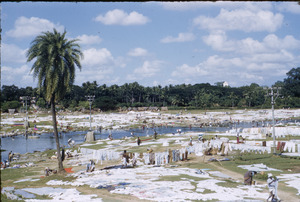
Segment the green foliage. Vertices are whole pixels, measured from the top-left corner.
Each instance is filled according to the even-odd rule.
[[[89,109],[89,102],[87,101],[80,101],[78,105],[80,109],[84,108],[85,109]]]
[[[102,96],[104,97],[96,98],[95,101],[94,106],[97,108],[99,108],[104,111],[113,110],[114,110],[117,104],[117,103],[113,98],[106,96]]]
[[[19,202],[23,200],[16,200],[8,199],[6,195],[1,193],[1,202]]]
[[[33,40],[27,52],[27,62],[35,60],[31,68],[34,78],[38,78],[38,83],[39,91],[43,93],[45,100],[50,103],[53,120],[53,126],[54,132],[58,153],[59,170],[62,171],[63,167],[62,161],[60,157],[58,133],[56,122],[56,110],[55,106],[57,101],[63,100],[66,93],[70,91],[75,80],[75,71],[77,66],[81,71],[81,65],[80,60],[83,56],[79,45],[75,42],[78,40],[68,40],[65,38],[67,34],[65,30],[62,34],[53,29],[53,32],[44,32]]]
[[[237,182],[235,182],[231,180],[223,180],[226,182],[222,182],[216,183],[218,185],[224,187],[237,188],[240,184]]]
[[[66,31],[62,34],[58,32],[55,28],[52,32],[44,32],[36,37],[32,42],[30,47],[27,53],[27,61],[29,62],[36,58],[30,71],[33,72],[33,76],[38,78],[38,85],[44,95],[44,98],[49,102],[57,101],[63,99],[63,98],[67,91],[71,89],[71,84],[73,84],[75,79],[75,65],[81,70],[80,57],[83,56],[80,50],[80,46],[75,42],[78,40],[67,40],[65,37]]]
[[[95,81],[91,82],[87,81],[80,86],[75,85],[71,85],[67,88],[62,85],[57,87],[57,91],[62,90],[59,104],[65,109],[75,110],[84,108],[89,110],[89,106],[86,102],[85,95],[95,95],[95,100],[91,108],[99,108],[104,111],[115,110],[120,108],[137,107],[159,107],[166,106],[170,109],[206,109],[241,108],[254,108],[258,109],[271,107],[271,102],[270,97],[266,97],[266,92],[262,87],[255,83],[246,86],[236,87],[222,87],[221,83],[217,83],[214,86],[206,83],[191,85],[182,84],[177,85],[145,87],[140,85],[136,82],[130,83],[126,83],[120,86],[116,85],[107,86],[106,84],[100,85]],[[283,90],[279,93],[284,97],[279,97],[276,101],[275,108],[296,108],[300,107],[299,82],[299,67],[290,70],[287,74],[288,77],[282,81],[278,81],[273,85],[283,87]],[[10,86],[2,86],[2,93],[1,95],[2,103],[9,101],[18,101],[20,95],[24,95],[40,97],[36,104],[41,107],[46,107],[41,96],[37,96],[38,92],[47,92],[43,89],[49,85],[38,85],[43,88],[39,91],[30,87],[20,89],[14,85]],[[72,78],[65,78],[60,82],[66,84]],[[37,71],[37,67],[33,65],[33,72]],[[46,83],[46,78],[40,82]],[[46,64],[41,70],[46,68]],[[43,61],[47,64],[47,60]],[[7,109],[4,105],[1,106]]]
[[[20,102],[16,101],[8,101],[1,103],[1,111],[4,112],[8,112],[8,109],[15,109],[17,110],[20,106],[21,105]]]
[[[20,95],[21,96],[20,92],[21,93],[17,86],[13,85],[9,86],[3,85],[1,91],[1,100],[4,101],[8,101],[19,100]]]
[[[294,97],[300,97],[300,67],[296,67],[298,68],[293,68],[285,75],[289,76],[285,79],[284,80],[284,87],[288,94]]]
[[[285,171],[289,169],[299,169],[300,165],[300,158],[298,157],[278,156],[279,155],[270,154],[264,153],[266,154],[259,154],[251,152],[247,152],[249,153],[237,154],[235,157],[235,163],[239,165],[243,165],[258,164],[262,163],[269,167]]]
[[[28,168],[20,168],[18,169],[7,169],[1,170],[1,181],[5,181],[9,180],[14,181],[18,179],[25,178],[23,177],[34,175],[35,173]],[[21,170],[19,169],[22,169],[22,172],[20,172]]]
[[[41,97],[39,98],[38,99],[36,103],[37,106],[41,108],[45,108],[46,106],[46,101]]]
[[[266,172],[260,172],[255,175],[255,179],[257,179],[265,181],[268,179],[268,173]]]

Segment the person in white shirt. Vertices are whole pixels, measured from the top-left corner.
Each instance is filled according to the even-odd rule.
[[[271,173],[268,173],[268,178],[267,180],[268,186],[270,193],[269,198],[268,196],[267,202],[271,197],[271,201],[280,201],[280,199],[277,194],[278,183],[278,179],[277,179],[274,177],[273,177]]]

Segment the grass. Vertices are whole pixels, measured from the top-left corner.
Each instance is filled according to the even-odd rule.
[[[95,144],[97,143],[95,140],[94,142],[89,142],[89,143],[94,145],[84,146],[83,147],[84,144],[79,145],[79,147],[98,150],[100,149],[103,149],[107,147],[107,143],[105,142],[104,142],[101,144]]]
[[[1,171],[1,182],[3,187],[6,187],[11,186],[16,188],[41,187],[45,186],[45,185],[48,181],[53,180],[72,181],[76,179],[77,178],[68,175],[60,174],[53,174],[47,177],[44,177],[43,169],[40,167],[30,167],[26,168],[10,169],[5,169]],[[14,182],[21,179],[27,179],[25,178],[40,179],[37,181],[26,181],[15,183]]]
[[[291,195],[295,195],[293,196],[297,195],[298,191],[297,189],[287,186],[284,182],[280,182],[279,180],[279,184],[278,188],[279,187],[281,191],[289,193]]]
[[[1,193],[1,202],[21,202],[25,200],[16,200],[8,199],[6,195]]]
[[[45,125],[52,125],[52,121],[39,121],[41,122],[37,122],[35,123],[31,122],[30,125],[31,126],[38,125],[36,126]]]
[[[58,150],[54,149],[49,149],[47,150],[46,150],[42,152],[41,151],[41,156],[51,157],[52,156],[56,154],[54,153]]]
[[[262,163],[267,166],[270,167],[284,171],[293,170],[299,172],[300,170],[300,158],[296,157],[280,156],[272,154],[258,154],[251,152],[242,155],[238,155],[234,157],[235,166],[238,165],[243,165],[258,164]]]
[[[223,187],[232,188],[236,188],[241,184],[230,180],[225,179],[227,180],[223,180],[226,182],[221,182],[215,183],[218,185]]]
[[[7,169],[1,170],[1,181],[2,183],[6,181],[15,181],[19,179],[25,178],[26,177],[31,176],[36,174],[33,170],[32,172],[32,168],[20,168],[18,169]]]
[[[14,187],[15,189],[30,188],[34,188],[41,187],[45,186],[46,183],[51,180],[56,180],[71,181],[77,178],[73,177],[57,174],[42,178],[37,178],[41,180],[31,182],[33,181],[27,181],[15,183],[12,182],[26,177],[32,177],[36,179],[36,174],[38,173],[33,170],[37,168],[30,167],[32,168],[7,169],[1,171],[1,179],[2,187]],[[52,198],[46,195],[39,195],[37,194],[35,198],[35,199],[39,199],[43,200],[48,199],[52,199]],[[8,199],[6,195],[2,194],[1,195],[1,201],[25,201],[23,200],[14,200]],[[20,199],[23,196],[18,195]],[[14,193],[14,191],[11,192]]]
[[[216,192],[209,189],[206,189],[202,192],[200,193],[205,194],[216,193]]]

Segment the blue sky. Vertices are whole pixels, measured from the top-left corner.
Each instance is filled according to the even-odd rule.
[[[214,84],[221,81],[227,81],[232,88],[256,83],[262,86],[270,86],[277,81],[283,81],[290,69],[300,66],[300,6],[295,2],[153,2],[53,2],[1,2],[1,24],[2,30],[1,53],[1,85],[15,85],[19,87],[37,86],[37,80],[34,80],[30,71],[32,64],[26,62],[26,52],[35,37],[45,31],[51,31],[55,28],[62,33],[66,29],[68,39],[80,39],[79,43],[84,56],[81,62],[82,70],[76,72],[75,84],[80,86],[87,81],[96,81],[100,85],[105,84],[109,86],[115,84],[122,85],[126,83],[137,82],[143,86],[147,86],[206,83]]]

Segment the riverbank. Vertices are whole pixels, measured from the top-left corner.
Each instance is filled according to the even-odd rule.
[[[96,131],[105,130],[112,130],[138,128],[147,127],[145,128],[162,127],[174,127],[178,126],[183,127],[200,127],[211,126],[215,127],[238,123],[251,122],[254,126],[260,126],[266,122],[272,120],[272,111],[268,109],[262,110],[233,110],[211,111],[180,111],[154,112],[148,111],[136,112],[132,111],[125,113],[96,113],[92,114],[92,121],[89,120],[89,115],[77,112],[73,113],[65,112],[58,113],[57,119],[59,132],[84,131],[89,130],[91,125],[92,130]],[[1,128],[0,136],[4,136],[25,135],[25,129],[24,124],[25,122],[25,114],[16,114],[12,115],[6,114],[1,114]],[[53,132],[52,125],[52,117],[50,113],[44,114],[35,113],[28,116],[28,120],[30,127],[27,131],[31,134],[38,134],[50,132]],[[300,119],[300,109],[277,109],[274,113],[277,123],[287,120]]]
[[[255,200],[262,201],[268,197],[268,192],[265,179],[260,179],[264,176],[254,176],[256,184],[251,186],[243,184],[243,174],[248,170],[238,166],[249,162],[252,170],[257,169],[266,173],[272,173],[278,177],[287,178],[281,181],[279,186],[281,199],[288,201],[296,201],[299,196],[295,182],[300,182],[300,176],[292,177],[299,172],[299,159],[278,157],[267,153],[262,154],[250,152],[244,154],[248,161],[238,160],[239,155],[237,151],[231,151],[227,156],[216,155],[197,155],[191,152],[186,159],[157,165],[146,165],[143,158],[139,157],[135,168],[121,169],[103,169],[115,165],[121,165],[121,158],[100,161],[95,160],[96,167],[94,172],[86,172],[86,166],[93,157],[94,152],[90,153],[86,151],[109,151],[121,154],[125,149],[129,153],[146,153],[149,148],[156,154],[171,150],[181,149],[188,145],[190,136],[196,137],[196,134],[187,133],[185,134],[168,134],[159,136],[157,140],[144,138],[140,146],[137,145],[134,138],[128,138],[124,140],[101,140],[76,146],[70,150],[74,156],[64,160],[64,167],[70,171],[65,175],[51,174],[47,178],[44,173],[45,167],[52,169],[57,169],[57,160],[50,157],[55,156],[54,150],[23,155],[12,164],[13,168],[1,170],[2,186],[6,188],[5,195],[20,198],[17,193],[28,193],[36,199],[71,200],[80,201],[84,200],[93,201],[127,201],[131,200],[135,201],[150,200],[158,201],[185,200],[215,200],[219,201],[238,200]],[[22,198],[28,202],[34,199]],[[294,182],[294,186],[289,187],[289,183]],[[283,164],[290,164],[284,167]],[[194,140],[194,145],[198,143]],[[14,187],[9,189],[6,187]]]
[[[274,155],[271,149],[273,142],[272,137],[257,137],[264,132],[251,126],[250,130],[240,131],[244,137],[244,141],[237,145],[236,130],[203,132],[203,138],[210,140],[210,144],[198,140],[199,133],[188,131],[160,134],[156,140],[152,135],[141,137],[141,145],[137,145],[135,137],[125,137],[121,139],[100,139],[94,142],[82,143],[66,149],[70,151],[73,156],[65,159],[64,166],[69,171],[64,175],[51,173],[50,176],[45,177],[45,168],[57,169],[57,161],[55,157],[55,150],[49,150],[42,152],[29,153],[22,155],[11,164],[11,168],[1,170],[2,201],[13,198],[28,201],[48,200],[99,201],[189,201],[193,200],[220,201],[248,200],[265,201],[268,197],[268,189],[266,185],[266,173],[271,173],[280,179],[279,186],[279,197],[285,201],[299,201],[300,167],[300,155],[292,156]],[[300,154],[297,146],[300,135],[286,135],[285,131],[292,132],[291,128],[299,128],[296,122],[293,126],[282,125],[278,128],[282,136],[277,141],[295,144],[295,154]],[[122,169],[114,165],[122,165],[121,155],[125,149],[130,155],[134,153],[137,158],[137,166],[133,168]],[[236,117],[231,112],[231,119],[239,121],[260,120],[259,111],[251,112],[252,118],[246,111],[246,115],[238,113]],[[257,170],[260,174],[254,176],[255,185],[244,185],[243,174],[249,170]],[[92,158],[95,162],[95,171],[86,173],[86,167]],[[230,120],[230,117],[222,112],[216,112],[218,120]],[[293,112],[285,113],[280,117],[291,118],[298,116],[299,110]],[[149,161],[148,154],[151,149],[154,154],[154,163]],[[190,123],[185,121],[188,112],[180,117],[179,122]],[[228,145],[228,151],[218,149],[218,145]],[[191,121],[195,121],[195,117],[204,116],[191,113]],[[149,117],[149,121],[159,124],[162,119],[155,120]],[[175,121],[179,115],[174,114],[175,118],[170,121]],[[208,148],[212,148],[211,152],[207,154]],[[115,128],[121,122],[115,122]],[[129,119],[127,115],[121,119]],[[192,137],[192,145],[189,144]],[[284,150],[283,154],[289,152]],[[108,119],[111,115],[106,115]]]

